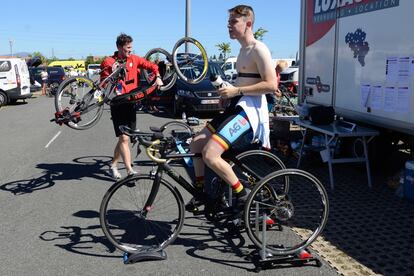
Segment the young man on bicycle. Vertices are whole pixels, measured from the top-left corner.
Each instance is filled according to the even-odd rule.
[[[241,45],[237,61],[238,78],[236,79],[235,86],[229,85],[218,90],[223,99],[229,99],[230,103],[223,113],[215,117],[193,140],[190,146],[193,153],[202,153],[202,158],[194,158],[195,180],[196,187],[202,191],[204,184],[204,163],[210,168],[231,187],[237,199],[236,209],[239,209],[248,196],[246,190],[230,166],[221,156],[227,150],[234,145],[239,144],[249,136],[249,143],[256,139],[261,141],[263,147],[270,148],[269,135],[269,120],[267,103],[265,93],[275,93],[278,86],[270,52],[264,43],[255,39],[253,34],[254,14],[253,10],[250,6],[239,5],[229,10],[228,30],[231,39],[237,39]],[[202,203],[194,198],[186,205],[186,209],[190,211]]]
[[[118,50],[111,56],[104,59],[101,65],[101,72],[100,76],[102,80],[109,76],[119,63],[125,63],[126,67],[126,75],[124,80],[121,80],[117,87],[116,94],[122,94],[129,93],[138,87],[139,83],[139,79],[138,77],[141,68],[151,71],[157,76],[155,84],[162,87],[163,83],[159,74],[157,65],[148,61],[141,57],[132,54],[133,40],[130,36],[122,33],[117,37],[116,44]],[[117,165],[118,161],[122,157],[128,175],[136,173],[131,166],[131,157],[129,145],[129,137],[121,133],[119,129],[119,125],[126,125],[133,129],[136,129],[136,115],[134,103],[131,102],[119,105],[111,105],[111,115],[116,136],[118,137],[118,141],[114,151],[114,156],[110,166],[110,172],[114,179],[120,179],[121,175],[118,170]]]

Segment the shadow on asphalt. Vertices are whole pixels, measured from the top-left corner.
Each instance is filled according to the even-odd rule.
[[[103,234],[100,225],[92,225],[84,228],[77,226],[61,226],[61,229],[57,230],[47,230],[39,235],[40,239],[47,242],[53,242],[55,246],[73,253],[77,254],[97,257],[114,258],[121,258],[120,254],[114,254],[116,249],[106,238]],[[73,214],[72,216],[89,219],[95,219],[99,217],[99,213],[97,211],[89,210],[83,210]]]
[[[388,160],[388,167],[380,169],[376,167],[371,169],[373,180],[373,188],[368,188],[365,166],[336,164],[333,167],[335,183],[335,189],[331,190],[329,186],[329,175],[327,165],[321,162],[319,156],[315,157],[308,156],[300,167],[315,175],[324,184],[329,196],[330,210],[328,222],[322,234],[323,238],[343,252],[376,273],[384,275],[414,275],[414,203],[395,195],[395,190],[386,185],[391,175],[395,174],[396,168],[401,169],[409,156],[401,152],[395,152]],[[333,265],[345,266],[348,264],[335,262],[338,252],[323,252],[323,248],[318,253],[331,261]],[[297,160],[292,159],[285,165],[295,168]]]
[[[35,166],[38,169],[44,170],[40,176],[22,180],[18,180],[6,183],[0,186],[0,190],[10,192],[15,195],[21,195],[49,188],[55,185],[55,181],[64,180],[75,180],[73,179],[81,180],[86,177],[89,177],[101,180],[114,182],[108,172],[108,164],[113,157],[108,156],[87,156],[74,159],[72,163],[55,163],[51,164],[41,163]]]

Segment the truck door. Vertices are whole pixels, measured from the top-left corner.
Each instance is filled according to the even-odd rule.
[[[335,58],[335,49],[336,39],[335,35],[336,21],[336,0],[306,0],[301,2],[301,47],[302,51],[300,56],[301,60],[300,64],[301,84],[300,90],[304,98],[305,96],[308,103],[327,105],[333,105],[333,99],[334,78]]]

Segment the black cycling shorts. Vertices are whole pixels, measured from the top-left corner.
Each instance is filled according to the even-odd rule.
[[[120,124],[121,125],[125,125],[131,128],[132,129],[136,129],[136,114],[135,105],[132,103],[124,103],[126,104],[112,105],[110,107],[113,124],[116,137],[119,137],[122,133],[119,129]]]
[[[250,145],[253,137],[253,132],[248,119],[244,111],[240,106],[233,107],[235,108],[226,109],[224,113],[220,114],[207,124],[207,129],[213,134],[212,139],[218,143],[224,150],[228,150],[231,146],[234,149],[241,149]]]

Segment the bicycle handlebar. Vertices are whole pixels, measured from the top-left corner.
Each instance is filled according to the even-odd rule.
[[[162,133],[156,132],[151,133],[143,132],[142,132],[138,130],[134,130],[124,125],[122,125],[118,127],[122,133],[131,137],[135,137],[138,138],[140,144],[144,145],[146,148],[146,152],[149,158],[156,163],[166,163],[168,159],[165,159],[159,158],[155,156],[159,151],[160,150],[154,148],[154,146],[160,145],[161,141],[164,137]],[[149,141],[144,138],[149,136],[151,136],[151,139],[155,139],[156,140]]]

